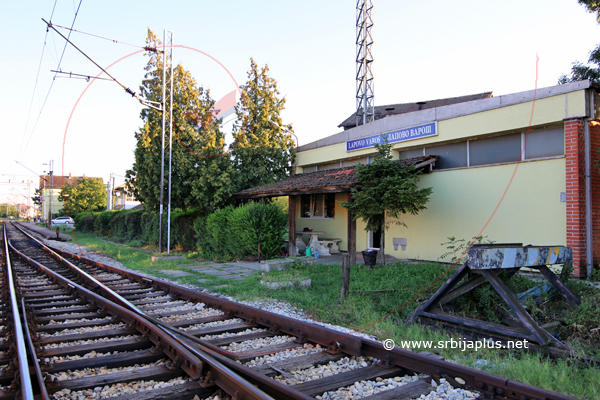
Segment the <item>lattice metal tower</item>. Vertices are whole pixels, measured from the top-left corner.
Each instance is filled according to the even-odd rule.
[[[356,35],[356,46],[357,51],[356,60],[356,125],[365,124],[374,120],[374,101],[373,78],[371,67],[373,60],[371,49],[373,42],[371,31],[373,24],[371,13],[373,8],[372,0],[357,0]]]

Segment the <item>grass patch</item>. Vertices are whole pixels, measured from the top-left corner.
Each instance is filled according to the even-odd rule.
[[[311,313],[315,319],[356,329],[383,339],[393,339],[398,346],[403,341],[448,341],[449,335],[418,324],[407,323],[405,318],[421,304],[412,299],[444,273],[448,267],[435,263],[406,264],[401,263],[371,268],[355,265],[351,269],[349,298],[343,302],[340,297],[341,265],[304,265],[297,263],[287,265],[285,271],[275,271],[262,275],[257,273],[241,281],[233,281],[197,271],[197,267],[207,263],[194,254],[184,260],[151,262],[151,253],[102,241],[93,234],[76,234],[79,244],[87,246],[93,251],[104,253],[122,262],[126,267],[179,282],[193,284],[244,300],[275,299],[288,302]],[[531,354],[517,350],[503,351],[484,349],[478,351],[446,348],[433,350],[450,361],[507,378],[578,398],[600,399],[600,370],[572,361],[551,361],[539,354]],[[576,348],[579,353],[598,356],[600,330],[594,331],[600,324],[600,292],[581,281],[569,280],[567,284],[571,291],[582,299],[581,307],[572,308],[560,297],[541,298],[541,303],[530,302],[530,311],[538,322],[561,320],[564,324],[560,332],[560,339]],[[498,299],[481,287],[482,293],[476,291],[457,306],[457,310],[487,317],[486,313],[497,304]],[[261,279],[276,280],[290,279],[298,276],[306,276],[312,279],[312,289],[293,287],[271,290],[260,284]],[[513,293],[522,292],[539,284],[524,277],[515,276],[507,282]],[[431,296],[452,274],[452,269],[424,294],[424,298]],[[190,275],[177,278],[157,271],[167,269],[187,271]],[[454,335],[455,340],[462,339]]]

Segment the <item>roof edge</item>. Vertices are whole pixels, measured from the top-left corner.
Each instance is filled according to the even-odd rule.
[[[476,100],[389,116],[364,125],[337,133],[298,147],[296,151],[300,152],[363,138],[399,129],[403,129],[434,121],[440,121],[523,103],[539,99],[551,97],[590,88],[593,84],[588,80],[580,81],[536,89]]]

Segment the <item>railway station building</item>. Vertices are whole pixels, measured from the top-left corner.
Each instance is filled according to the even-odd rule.
[[[433,188],[426,210],[416,215],[403,216],[406,227],[393,224],[385,234],[385,252],[401,259],[439,261],[449,237],[469,240],[480,235],[493,242],[572,246],[575,276],[583,278],[600,259],[600,157],[599,90],[588,81],[582,81],[494,97],[491,92],[448,99],[375,107],[375,121],[356,127],[356,115],[351,116],[339,126],[344,130],[298,148],[295,175],[273,184],[248,189],[237,194],[239,198],[288,196],[290,207],[290,243],[296,243],[298,232],[306,228],[322,232],[319,240],[351,253],[378,247],[377,232],[367,232],[361,219],[354,221],[339,201],[348,201],[351,189],[357,182],[354,166],[359,163],[368,164],[376,153],[374,146],[384,135],[392,145],[394,158],[414,165],[422,171],[419,186]]]

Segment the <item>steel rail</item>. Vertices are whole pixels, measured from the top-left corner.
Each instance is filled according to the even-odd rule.
[[[215,369],[210,379],[232,396],[238,391],[234,388],[241,382],[251,382],[250,388],[254,389],[254,385],[258,385],[267,392],[265,399],[271,399],[267,394],[280,398],[284,397],[298,400],[308,400],[313,398],[290,387],[254,371],[232,360],[238,358],[218,347],[203,341],[198,338],[174,328],[163,322],[145,313],[126,299],[91,276],[50,248],[16,226],[22,233],[39,244],[45,250],[55,258],[69,267],[78,274],[91,285],[102,290],[121,306],[135,313],[143,316],[143,318],[158,326],[166,333],[179,343],[186,347],[204,361]],[[229,375],[237,376],[232,382]]]
[[[11,311],[13,318],[13,324],[12,335],[14,339],[17,353],[19,368],[20,388],[21,398],[24,400],[34,400],[34,395],[30,375],[25,341],[22,327],[13,274],[9,253],[9,245],[7,237],[6,226],[4,222],[3,226],[4,246],[5,250],[7,279],[9,288]]]
[[[436,380],[442,377],[454,380],[458,377],[464,380],[467,386],[487,394],[521,400],[545,399],[550,400],[566,400],[574,398],[463,366],[440,360],[421,354],[398,348],[386,350],[381,343],[294,319],[195,291],[159,280],[149,278],[130,271],[126,271],[60,250],[55,250],[59,253],[128,277],[139,282],[144,282],[187,300],[203,302],[206,306],[218,309],[232,316],[255,322],[274,330],[297,337],[304,341],[327,346],[330,352],[342,351],[355,356],[366,355],[374,357],[391,366],[397,366],[415,372],[432,376]]]
[[[41,400],[51,400],[44,382],[44,379],[39,362],[35,362],[33,365],[38,383],[40,391]],[[35,347],[33,343],[32,338],[28,325],[26,321],[23,322],[23,328],[25,332],[29,353],[33,355],[34,359],[36,359]],[[27,315],[25,306],[25,302],[24,298],[21,298],[21,309],[24,316]]]
[[[223,364],[208,354],[209,349],[200,349],[196,343],[193,347],[185,343],[182,336],[177,331],[170,327],[157,326],[143,316],[103,297],[62,276],[20,252],[8,241],[9,247],[17,254],[30,264],[38,268],[66,288],[70,288],[89,300],[93,299],[96,305],[100,304],[118,315],[127,314],[127,323],[145,335],[167,354],[176,365],[180,366],[193,378],[198,380],[204,388],[215,384],[232,396],[239,399],[274,400],[272,397],[235,373],[230,367]],[[283,384],[275,385],[277,390],[269,389],[278,396],[289,394],[290,389]],[[304,400],[312,398],[305,395],[289,397]],[[203,368],[207,370],[206,374],[202,375]]]

